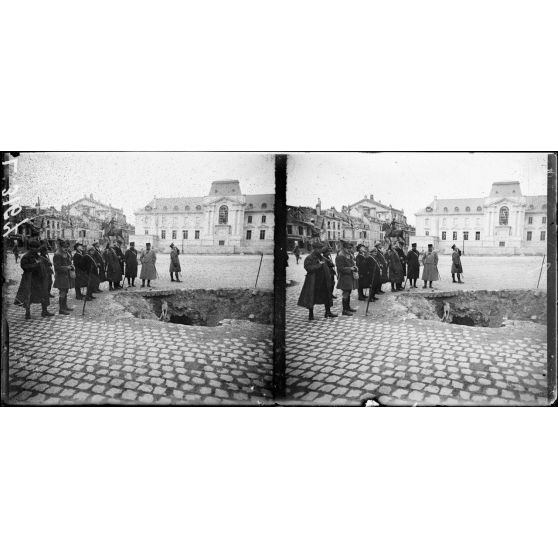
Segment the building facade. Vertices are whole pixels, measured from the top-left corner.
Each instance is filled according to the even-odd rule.
[[[143,208],[135,212],[136,232],[130,239],[136,241],[136,246],[142,248],[148,241],[156,251],[169,252],[171,242],[183,253],[263,253],[272,254],[274,249],[274,194],[243,195],[238,180],[213,181],[208,196],[193,197],[154,198]]]
[[[425,248],[430,242],[441,252],[450,252],[454,243],[466,254],[506,255],[517,254],[546,254],[547,226],[547,195],[523,196],[521,192],[520,183],[516,181],[493,183],[488,197],[481,198],[443,199],[434,198],[433,202],[416,213],[416,233],[412,241],[417,243],[420,248]]]

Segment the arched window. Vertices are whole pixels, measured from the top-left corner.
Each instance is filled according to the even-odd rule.
[[[447,213],[448,212],[448,208],[446,207],[444,207],[443,211]]]
[[[465,210],[466,212],[470,212],[470,208],[468,205]]]
[[[248,206],[248,208],[252,209],[253,208],[253,204],[251,202]]]
[[[267,204],[266,203],[262,203],[261,206],[262,209],[266,209],[267,208]]]
[[[199,205],[197,205],[196,208],[196,210],[200,211],[201,210],[201,206]]]
[[[227,224],[228,222],[228,208],[226,205],[222,205],[219,209],[219,224]]]
[[[164,207],[163,205],[163,210],[166,211],[168,210],[166,209],[168,209],[166,205]]]
[[[190,211],[190,206],[188,205],[185,206],[185,211]]]
[[[481,206],[477,206],[477,210],[478,212],[482,211],[482,207]]]
[[[455,205],[454,212],[459,212],[459,208],[460,207],[456,206]]]
[[[508,207],[504,206],[500,208],[499,217],[499,224],[502,225],[507,225],[508,223],[509,211]]]
[[[178,211],[179,209],[178,205],[175,205],[174,207],[174,211]]]

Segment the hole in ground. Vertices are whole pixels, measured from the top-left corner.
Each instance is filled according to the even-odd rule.
[[[166,307],[167,317],[165,321],[190,326],[203,326],[214,327],[219,325],[224,320],[245,320],[265,324],[273,324],[273,291],[269,290],[235,289],[223,289],[211,290],[200,289],[194,290],[153,291],[144,293],[130,294],[139,297],[138,306],[141,310],[131,312],[137,317],[156,319],[161,317],[164,307]],[[145,315],[145,301],[148,305],[148,316]]]

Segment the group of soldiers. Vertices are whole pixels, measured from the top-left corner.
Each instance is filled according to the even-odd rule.
[[[150,281],[157,278],[156,255],[150,244],[139,254],[135,247],[135,243],[131,241],[129,247],[124,253],[122,240],[108,241],[102,251],[98,241],[87,247],[80,242],[73,244],[73,255],[68,240],[59,239],[51,262],[46,244],[42,244],[37,240],[29,241],[28,250],[21,258],[20,266],[24,270],[14,304],[25,307],[25,319],[31,319],[31,304],[40,303],[42,307],[42,317],[49,317],[55,315],[48,310],[51,298],[55,298],[51,291],[52,287],[59,289],[59,314],[68,315],[75,308],[68,306],[68,293],[74,288],[76,300],[94,301],[94,293],[101,293],[100,285],[106,281],[110,291],[122,289],[124,284],[123,277],[128,281],[128,287],[134,287],[138,272],[138,260],[142,267],[140,277],[142,281],[141,287],[151,287]]]
[[[342,316],[352,316],[356,309],[351,307],[350,298],[353,290],[358,290],[358,300],[377,301],[376,295],[384,294],[382,284],[391,283],[391,291],[402,291],[408,280],[411,289],[417,288],[421,263],[423,267],[422,279],[424,283],[423,288],[432,287],[432,283],[440,279],[438,268],[438,255],[433,249],[433,245],[429,244],[426,252],[418,252],[416,243],[412,244],[410,250],[405,254],[405,244],[401,241],[395,244],[389,244],[384,250],[378,241],[370,251],[364,244],[358,244],[356,251],[350,242],[340,240],[340,249],[333,263],[330,246],[317,239],[312,245],[312,251],[303,262],[307,273],[297,304],[309,310],[309,320],[314,320],[313,305],[325,305],[325,318],[338,317],[330,311],[333,305],[335,282],[337,277],[336,288],[342,291]],[[454,244],[453,248],[451,273],[454,283],[456,273],[461,284],[462,269],[459,250]],[[364,293],[368,288],[368,296]]]

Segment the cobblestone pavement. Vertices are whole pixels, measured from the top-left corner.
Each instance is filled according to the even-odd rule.
[[[356,291],[352,297],[352,305],[359,310],[353,317],[341,317],[340,295],[333,309],[340,317],[326,320],[323,316],[323,306],[315,308],[316,321],[308,322],[306,309],[296,306],[305,272],[301,264],[291,265],[288,269],[288,277],[298,283],[287,289],[286,331],[288,400],[297,403],[328,405],[360,405],[363,401],[373,398],[389,405],[548,405],[546,369],[547,358],[545,325],[529,324],[524,327],[480,328],[413,319],[396,301],[395,295],[388,292],[371,304],[369,317],[364,315],[366,303],[356,301]]]
[[[219,327],[198,327],[132,318],[118,302],[118,296],[105,290],[95,301],[87,303],[85,317],[81,315],[82,304],[71,297],[70,304],[76,307],[71,316],[40,317],[40,305],[32,305],[32,320],[24,320],[24,310],[12,303],[18,284],[13,282],[5,292],[9,333],[9,376],[10,382],[9,403],[21,405],[127,404],[220,405],[266,405],[272,402],[271,384],[273,364],[273,327],[239,320]],[[57,297],[52,300],[50,311],[57,311]]]

